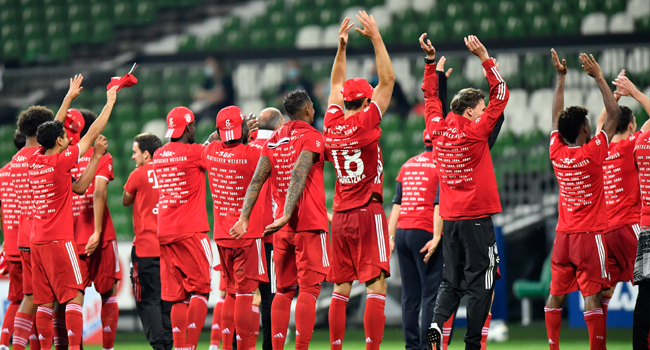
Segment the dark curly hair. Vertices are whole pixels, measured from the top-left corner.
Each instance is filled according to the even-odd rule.
[[[143,152],[148,151],[152,159],[156,150],[162,146],[162,141],[155,135],[151,133],[143,133],[138,135],[134,138],[134,142],[138,142],[138,147],[142,153]]]
[[[346,110],[355,110],[359,109],[367,98],[365,97],[363,97],[358,99],[350,101],[344,101],[344,106]]]
[[[86,134],[91,126],[97,118],[97,115],[92,111],[88,109],[78,109],[78,110],[82,115],[84,119],[84,127],[80,133],[80,137],[83,138]]]
[[[26,110],[21,113],[18,118],[17,124],[18,130],[22,133],[27,137],[33,137],[36,135],[38,127],[42,124],[46,122],[54,120],[54,114],[51,110],[46,107],[42,106],[31,106]]]
[[[15,130],[13,141],[15,146],[18,150],[22,149],[25,145],[26,143],[26,139],[25,135],[20,132],[18,131],[20,130]]]
[[[625,106],[619,106],[621,111],[621,112],[617,125],[615,134],[622,134],[626,132],[630,123],[633,123],[635,117],[634,116],[633,111],[629,108]]]
[[[51,149],[56,145],[56,142],[59,137],[66,138],[66,133],[63,122],[56,121],[49,121],[44,123],[39,126],[37,131],[36,136],[38,143],[46,149],[46,150]]]
[[[293,117],[304,109],[305,105],[311,101],[311,100],[308,94],[305,90],[293,90],[285,97],[284,102],[284,107],[289,117]]]
[[[559,113],[557,124],[558,130],[567,143],[575,143],[581,128],[585,126],[589,122],[587,118],[588,113],[588,109],[580,106],[573,106],[567,108]]]
[[[465,112],[467,108],[475,108],[479,102],[485,98],[485,93],[480,89],[470,88],[466,88],[459,91],[453,98],[450,106],[452,111],[456,114],[461,115]]]

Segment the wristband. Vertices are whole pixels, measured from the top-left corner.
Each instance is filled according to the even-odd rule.
[[[435,64],[435,57],[433,60],[427,59],[429,58],[425,56],[424,58],[425,64]]]

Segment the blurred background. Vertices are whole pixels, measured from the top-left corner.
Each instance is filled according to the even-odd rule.
[[[447,56],[446,68],[454,68],[448,82],[450,100],[457,90],[469,86],[487,89],[480,62],[466,50],[462,38],[475,33],[500,63],[500,70],[511,91],[505,122],[492,153],[503,209],[494,219],[498,228],[503,279],[499,282],[495,318],[523,324],[543,320],[543,300],[548,293],[550,279],[549,260],[557,219],[557,185],[548,156],[548,138],[555,73],[549,55],[552,46],[569,65],[564,105],[582,105],[589,108],[592,125],[603,108],[602,97],[594,81],[581,70],[578,53],[594,53],[607,79],[612,80],[622,69],[646,96],[650,91],[650,0],[277,0],[259,1],[229,0],[0,0],[0,164],[4,165],[16,151],[11,140],[19,111],[33,104],[45,105],[56,112],[67,90],[70,76],[84,74],[84,90],[71,107],[88,108],[99,114],[105,102],[109,77],[125,75],[136,61],[138,85],[121,91],[105,132],[114,158],[115,180],[108,186],[110,211],[120,240],[123,263],[128,266],[128,249],[133,236],[131,211],[121,205],[122,186],[135,165],[131,158],[132,137],[147,130],[163,137],[166,129],[165,116],[173,106],[189,106],[198,118],[197,142],[203,142],[215,128],[215,114],[224,106],[236,104],[246,113],[257,114],[268,105],[280,108],[284,95],[292,89],[307,89],[317,108],[315,127],[322,129],[322,118],[330,90],[329,77],[337,45],[340,21],[364,9],[375,17],[393,62],[397,83],[389,112],[383,117],[381,142],[384,159],[384,205],[389,214],[398,169],[409,158],[422,152],[423,98],[420,88],[424,69],[417,36],[426,31],[440,56]],[[352,31],[348,49],[347,78],[364,77],[374,85],[377,81],[372,44],[360,34]],[[609,326],[631,327],[631,315],[636,291],[629,285],[619,287],[610,306]],[[397,259],[393,256],[393,276],[388,280],[387,325],[400,326],[400,294],[401,285]],[[122,329],[134,330],[138,327],[130,301],[130,285],[126,274],[120,300]],[[364,288],[359,287],[350,305],[349,324],[361,326]],[[572,326],[581,327],[580,297],[571,298],[567,316]],[[327,205],[331,208],[336,175],[328,162],[325,175]],[[639,127],[649,116],[632,98],[624,97],[619,103],[633,108]],[[322,298],[317,324],[326,328],[328,300]]]

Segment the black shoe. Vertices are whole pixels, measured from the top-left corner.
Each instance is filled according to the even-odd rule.
[[[432,323],[429,328],[427,332],[427,342],[428,350],[434,350],[433,342],[434,344],[435,342],[435,350],[442,350],[442,334],[440,329],[436,323]]]

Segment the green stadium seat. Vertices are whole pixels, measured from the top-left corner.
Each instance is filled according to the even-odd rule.
[[[505,38],[520,38],[525,36],[523,24],[521,19],[516,17],[509,17],[506,22],[504,33]]]
[[[95,20],[112,20],[112,17],[107,4],[105,3],[96,3],[91,6],[90,13],[92,19]]]
[[[0,34],[0,42],[4,42],[8,40],[16,39],[19,35],[18,30],[18,26],[14,24],[6,24],[1,27]]]
[[[145,67],[138,69],[137,77],[139,82],[136,86],[140,85],[141,87],[160,84],[160,72],[157,70]]]
[[[202,84],[205,79],[205,76],[202,67],[193,66],[188,69],[188,71],[186,77],[186,83],[192,85]]]
[[[447,32],[443,23],[439,21],[434,21],[429,24],[427,28],[427,38],[434,42],[441,42],[447,40]]]
[[[440,11],[439,10],[439,6],[433,6],[428,9],[419,13],[419,16],[421,19],[422,24],[427,25],[432,21],[437,21],[441,19]]]
[[[472,31],[469,23],[467,20],[459,19],[453,23],[453,26],[451,34],[451,36],[450,34],[451,39],[461,39],[466,36],[472,34]]]
[[[94,88],[91,93],[92,97],[91,100],[92,102],[85,106],[83,107],[88,109],[90,104],[101,105],[98,109],[98,111],[101,111],[106,101],[106,88],[102,86],[97,86],[99,87]]]
[[[225,45],[219,48],[222,49],[240,49],[244,47],[244,40],[245,38],[243,34],[243,31],[239,30],[234,30],[226,33]]]
[[[137,116],[135,106],[132,104],[122,103],[125,101],[120,101],[116,107],[115,106],[114,112],[115,120],[122,121],[135,120]]]
[[[647,16],[643,17],[637,21],[636,26],[637,31],[642,32],[650,32],[650,16]]]
[[[558,17],[566,14],[570,14],[573,12],[566,0],[554,0],[551,6],[551,15],[554,16]]]
[[[627,1],[625,0],[605,0],[604,5],[604,12],[610,15],[621,12],[624,12],[626,9],[626,5]]]
[[[5,8],[0,11],[0,23],[5,24],[10,24],[17,23],[18,21],[18,17],[16,12],[15,9],[11,8]]]
[[[24,40],[35,39],[41,39],[43,36],[43,29],[41,23],[35,22],[37,23],[28,23],[24,25],[23,38]]]
[[[401,134],[395,133],[391,133],[388,138],[388,142],[395,148],[390,152],[388,162],[388,169],[395,171],[396,174],[403,164],[408,160],[408,156],[403,147],[403,138]],[[400,142],[402,146],[397,149],[393,146],[397,144],[393,142]],[[395,178],[392,175],[391,178]]]
[[[249,31],[258,30],[264,30],[268,29],[269,22],[266,16],[258,16],[251,18],[248,22],[248,29]]]
[[[422,141],[422,134],[426,127],[426,124],[424,118],[420,116],[413,116],[415,117],[411,117],[407,118],[405,126],[405,132],[407,135],[411,133],[419,133],[420,141]]]
[[[478,2],[473,2],[471,16],[476,20],[483,18],[491,17],[489,6],[487,3],[477,1]]]
[[[270,24],[271,28],[277,28],[281,27],[292,26],[293,24],[292,18],[285,12],[274,12],[269,15]]]
[[[293,47],[295,42],[295,31],[291,29],[287,28],[280,28],[275,31],[275,35],[274,39],[276,47],[283,48]]]
[[[339,0],[339,8],[343,10],[353,7],[360,6],[364,3],[363,2],[362,0]]]
[[[322,10],[327,10],[331,9],[337,11],[339,11],[338,10],[340,6],[338,1],[336,0],[313,0],[312,2],[312,6],[311,8],[318,13],[324,11]]]
[[[557,30],[556,34],[561,35],[580,35],[580,26],[577,20],[573,16],[569,15],[562,15],[557,26]]]
[[[42,13],[40,9],[35,7],[33,8],[27,8],[23,9],[22,14],[22,22],[25,23],[31,23],[35,22],[37,23],[42,21]]]
[[[448,91],[452,92],[452,94],[450,94],[450,97],[458,91],[469,86],[468,82],[467,81],[463,76],[462,74],[451,74],[449,78],[448,79]],[[448,69],[447,65],[446,65],[445,69]],[[456,69],[454,69],[457,73]],[[450,99],[449,102],[451,102]]]
[[[113,20],[115,24],[120,25],[129,25],[133,24],[134,12],[131,2],[116,2],[113,7]]]
[[[552,33],[551,25],[546,17],[540,15],[536,15],[533,20],[532,25],[529,31],[529,35],[535,37],[550,36]]]
[[[408,42],[414,40],[412,39],[421,35],[419,27],[417,23],[413,22],[405,22],[405,23],[397,26],[397,30],[399,31],[398,40],[402,43]],[[399,21],[395,23],[400,23]]]
[[[109,152],[113,152],[113,146],[110,142],[112,138],[114,139],[116,134],[115,129],[116,128],[115,123],[109,123],[111,122],[107,123],[102,133],[107,138],[109,142],[109,146],[108,150]]]
[[[393,23],[398,23],[402,24],[409,23],[415,23],[419,22],[419,19],[416,13],[412,9],[408,9],[396,13],[394,14],[394,18]]]
[[[89,35],[88,24],[84,21],[75,21],[70,24],[69,34],[69,38],[71,43],[76,44],[86,43],[89,39]]]
[[[48,57],[50,61],[58,62],[63,61],[68,58],[69,54],[69,48],[68,44],[65,40],[61,39],[55,39],[50,41]]]
[[[303,10],[295,13],[294,22],[296,28],[301,28],[305,26],[310,25],[316,22],[316,13],[313,12],[309,10]]]
[[[165,88],[164,94],[167,98],[167,100],[176,101],[176,100],[187,101],[190,99],[189,92],[184,86],[176,84],[169,84],[165,83]]]
[[[577,14],[580,16],[584,16],[590,13],[592,13],[598,11],[599,7],[596,1],[594,0],[579,0],[578,3],[577,10]]]
[[[20,6],[24,8],[31,7],[36,7],[40,5],[41,5],[41,1],[35,0],[20,0]]]
[[[134,136],[140,133],[140,129],[137,124],[136,122],[132,121],[124,121],[119,124],[120,131],[120,135],[124,136],[125,135],[132,135]],[[130,150],[132,145],[131,141],[128,149]],[[128,154],[129,152],[125,153]]]
[[[491,18],[483,18],[479,25],[479,37],[481,38],[490,39],[497,38],[500,34],[498,30],[497,25],[495,20]]]
[[[332,9],[322,9],[324,10],[320,11],[319,22],[322,27],[326,27],[330,25],[338,23],[339,19],[339,15],[338,12]]]
[[[42,58],[45,51],[45,45],[41,39],[31,39],[26,42],[25,48],[25,54],[23,59],[26,63],[30,63],[36,61],[40,58]]]
[[[182,85],[184,81],[183,75],[183,71],[179,68],[170,66],[168,66],[163,69],[162,74],[163,84],[173,84]]]
[[[105,43],[111,41],[113,37],[113,27],[110,21],[105,20],[101,20],[94,23],[93,27],[93,31],[91,41],[93,43]]]
[[[382,129],[382,130],[391,131],[401,131],[402,129],[402,120],[399,116],[392,114],[393,115],[389,114],[383,117],[380,125]]]
[[[231,17],[226,17],[223,21],[222,28],[223,26],[223,31],[226,32],[236,30],[241,30],[241,19],[240,17],[230,16]]]
[[[365,9],[369,10],[374,7],[384,5],[384,1],[382,0],[363,0],[362,6],[366,8]]]
[[[165,118],[165,111],[162,111],[158,104],[151,102],[146,102],[142,107],[140,113],[140,119],[145,122],[157,119],[161,119]]]
[[[136,8],[134,22],[137,24],[152,24],[155,20],[155,15],[156,15],[154,2],[150,1],[141,1],[137,4]]]
[[[202,44],[202,49],[205,51],[217,51],[223,44],[224,39],[223,35],[219,34],[212,34],[214,35],[210,35],[205,38]]]
[[[85,6],[84,6],[80,4],[74,4],[69,7],[67,11],[68,19],[68,21],[75,21],[86,20],[87,18],[87,12]]]
[[[513,2],[509,1],[501,1],[499,4],[498,12],[497,13],[498,17],[496,18],[508,18],[512,16],[517,16],[517,11],[515,6]]]
[[[65,3],[65,1],[61,0],[43,0],[43,5],[47,7],[50,6],[63,6]]]
[[[296,13],[302,11],[310,11],[313,7],[313,2],[310,0],[296,0],[292,2],[291,12],[292,12]]]
[[[11,59],[17,60],[22,58],[22,46],[20,41],[15,39],[11,39],[4,42],[3,47],[3,58],[7,60],[13,60]]]
[[[445,19],[450,22],[454,22],[454,20],[461,19],[465,18],[466,15],[464,7],[459,3],[451,3],[449,4],[448,4],[445,10],[446,15]]]
[[[142,88],[142,98],[144,101],[153,102],[157,102],[165,100],[160,87],[161,86],[155,85],[149,85]]]
[[[548,296],[550,292],[551,274],[551,261],[552,253],[545,259],[540,277],[538,281],[533,281],[521,279],[514,282],[513,285],[513,292],[516,298],[520,299],[522,304],[522,324],[527,326],[530,322],[527,315],[531,315],[532,313],[530,299],[534,299],[545,300]]]
[[[399,31],[393,26],[383,29],[382,34],[382,38],[385,44],[392,44],[397,42],[398,40]]]
[[[285,5],[284,0],[269,0],[267,3],[267,12],[280,11],[284,11],[285,9]]]
[[[196,50],[196,36],[187,34],[185,35],[180,36],[179,41],[179,52],[192,52]]]
[[[531,20],[536,16],[542,13],[544,13],[543,10],[542,6],[539,1],[533,0],[527,0],[524,5],[523,10],[523,17],[524,17],[526,21]]]
[[[272,46],[272,42],[270,40],[270,36],[268,32],[268,30],[258,29],[259,30],[255,30],[251,31],[250,35],[251,45],[254,47],[267,48]]]

